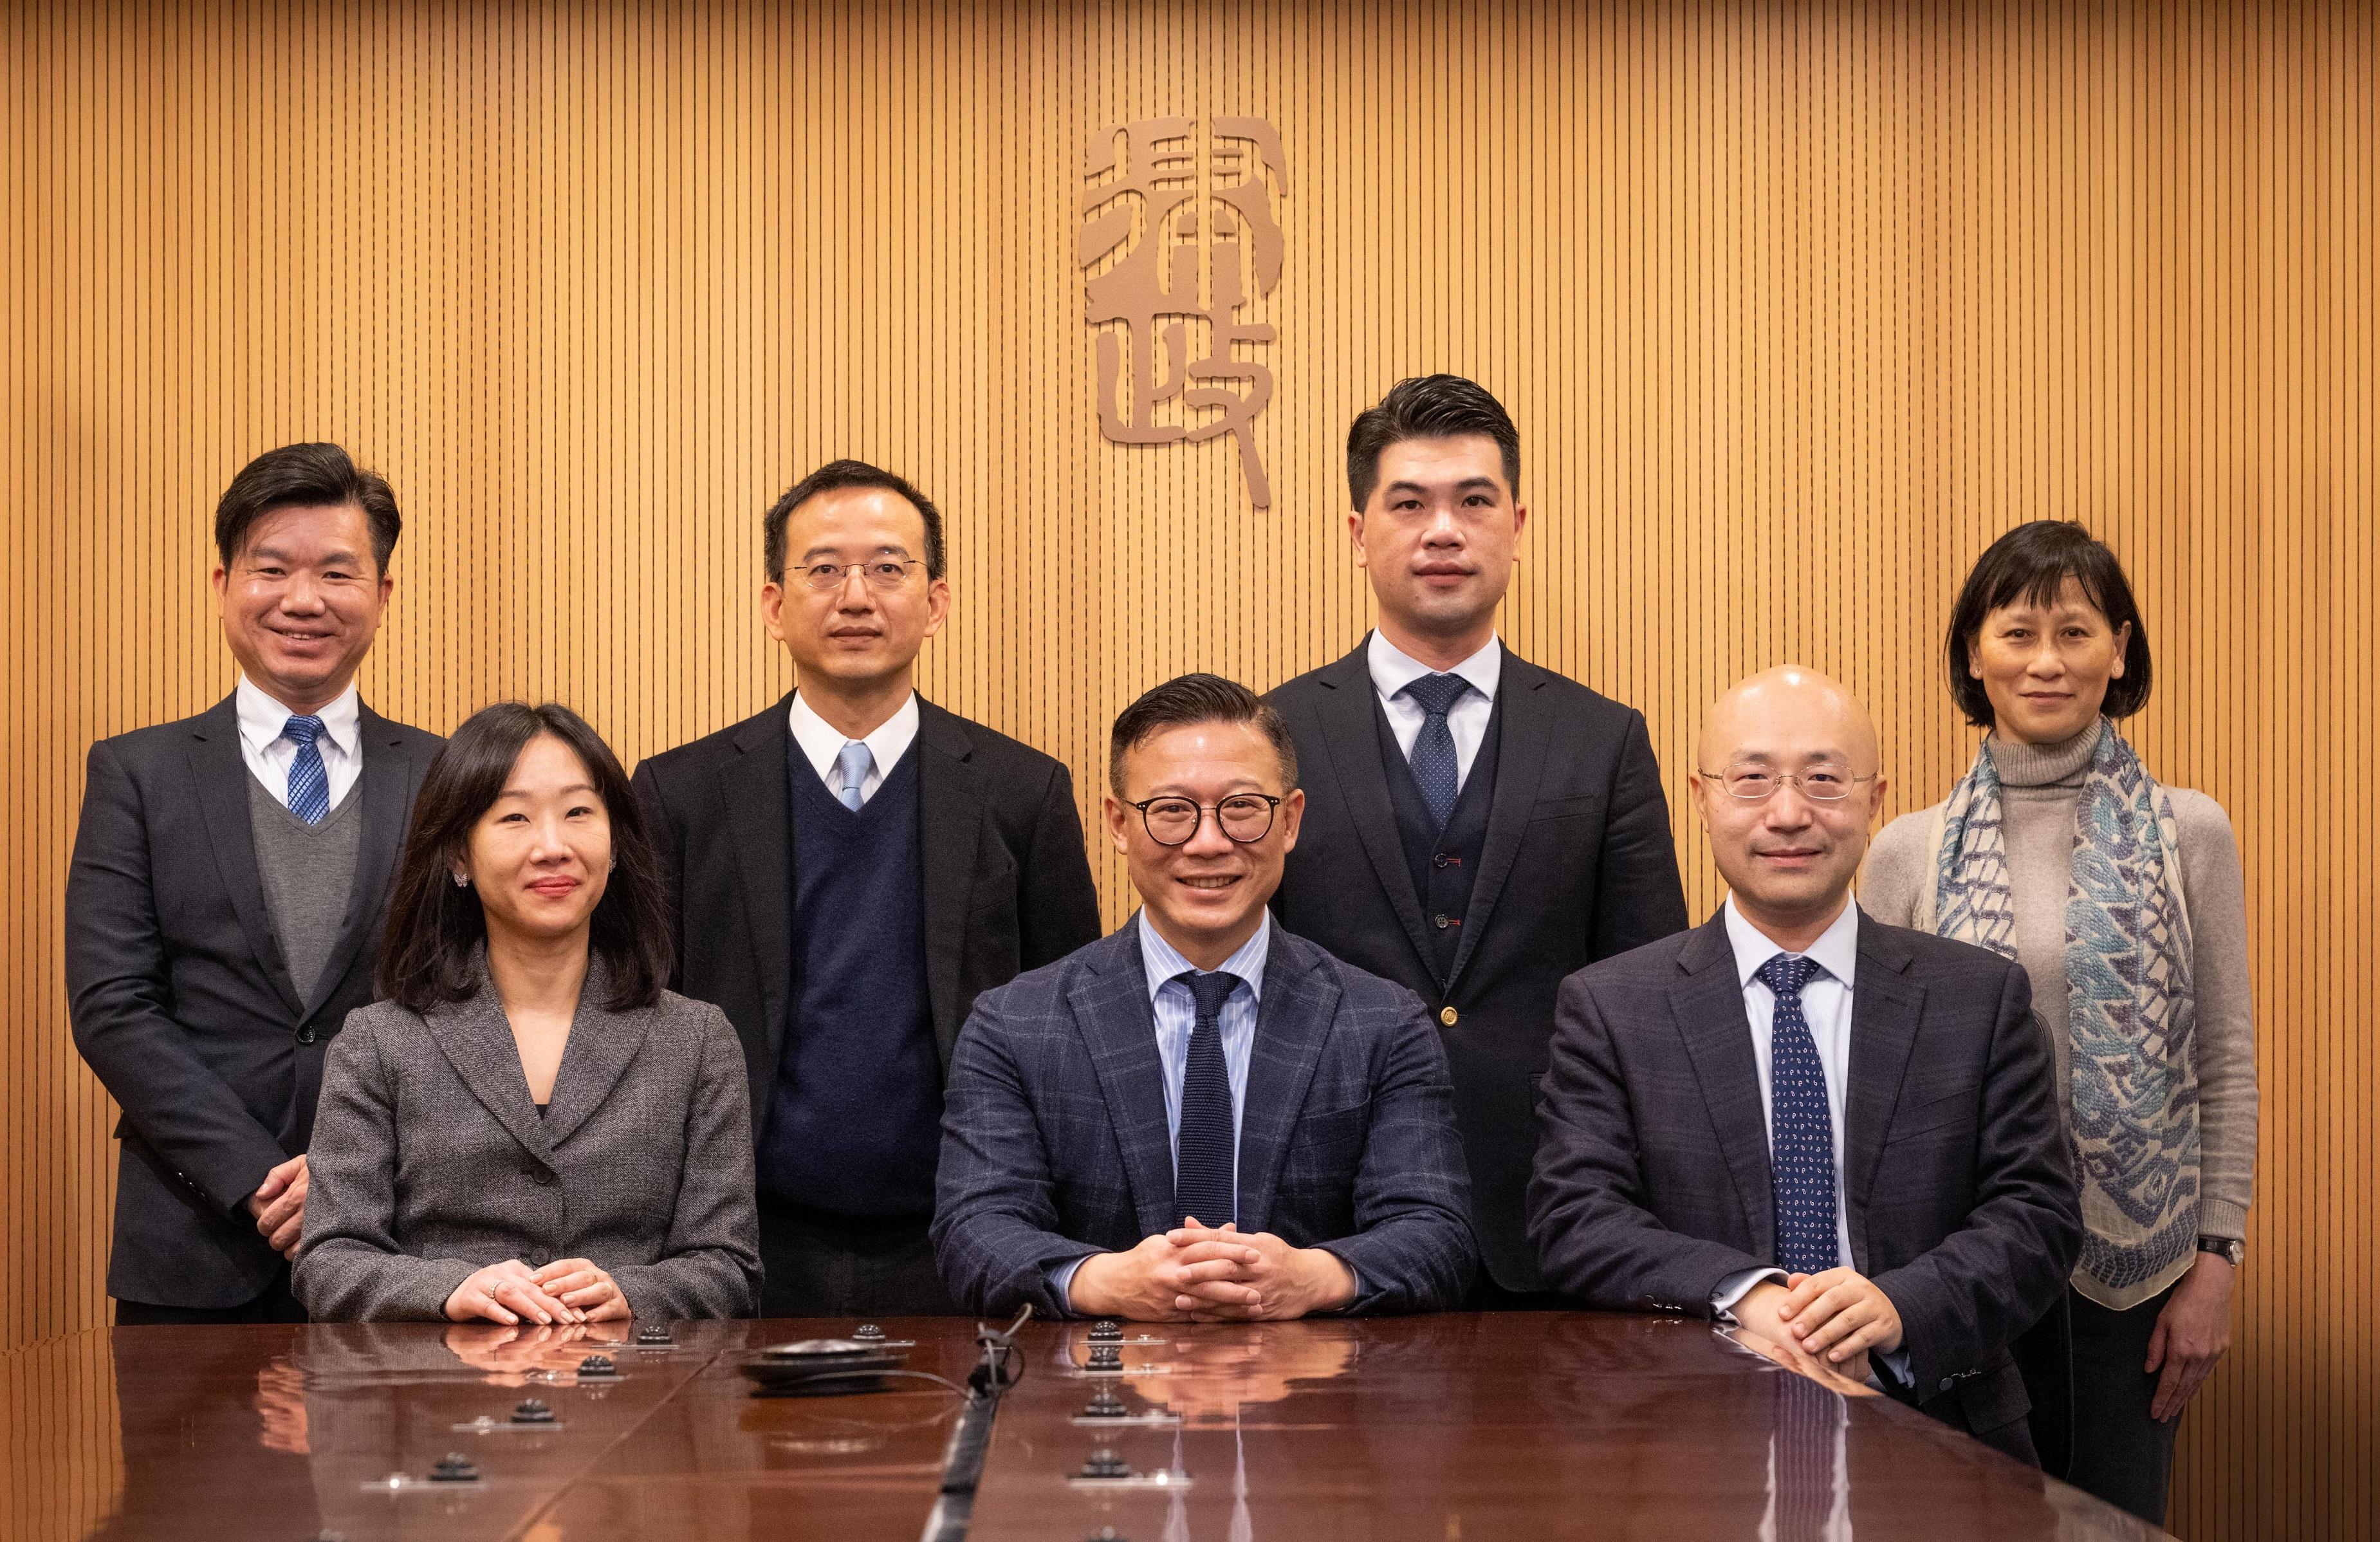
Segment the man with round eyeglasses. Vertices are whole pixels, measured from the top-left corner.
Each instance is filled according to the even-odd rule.
[[[1432,1311],[1458,1305],[1474,1272],[1467,1187],[1444,1050],[1418,998],[1282,929],[1267,913],[1305,812],[1293,746],[1280,716],[1243,686],[1212,675],[1188,675],[1152,689],[1120,715],[1112,732],[1106,832],[1124,859],[1143,907],[1116,933],[979,998],[953,1057],[933,1237],[946,1284],[963,1305],[996,1314],[1029,1301],[1045,1314],[1181,1321],[1287,1319],[1319,1312]]]

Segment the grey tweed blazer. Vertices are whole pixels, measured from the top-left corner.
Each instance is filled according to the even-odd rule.
[[[385,1001],[351,1012],[328,1060],[310,1156],[310,1194],[292,1288],[315,1320],[440,1319],[450,1293],[476,1269],[514,1257],[535,1268],[554,1259],[584,1257],[612,1273],[636,1316],[669,1318],[737,1317],[754,1310],[760,1279],[750,1128],[742,1049],[718,1008],[665,991],[653,1008],[614,1014],[601,960],[591,963],[546,1115],[537,1113],[501,1002],[490,984],[467,1002],[420,1015]]]

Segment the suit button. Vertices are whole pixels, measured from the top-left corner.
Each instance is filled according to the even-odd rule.
[[[551,1186],[554,1181],[553,1174],[540,1168],[524,1169],[526,1174],[536,1186]]]
[[[1459,1017],[1457,1010],[1450,1004],[1442,1008],[1439,1015],[1442,1025],[1451,1026],[1457,1024]]]
[[[297,1042],[301,1045],[312,1045],[316,1040],[317,1035],[310,1026],[298,1028],[295,1036]]]
[[[1444,853],[1434,854],[1431,859],[1434,867],[1443,869],[1450,865],[1450,857]]]
[[[1433,916],[1433,925],[1439,929],[1446,929],[1451,924],[1449,917],[1442,913]]]
[[[1947,1391],[1952,1389],[1953,1381],[1951,1378],[1946,1377],[1940,1379],[1937,1388],[1937,1391]]]

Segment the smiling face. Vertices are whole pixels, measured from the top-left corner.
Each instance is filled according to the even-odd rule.
[[[539,734],[519,753],[501,794],[470,830],[468,859],[457,870],[469,879],[482,906],[492,941],[547,942],[587,931],[605,890],[612,864],[612,825],[593,776],[575,750],[559,738]]]
[[[375,561],[369,521],[362,508],[347,505],[281,508],[261,515],[250,525],[228,565],[215,566],[211,580],[226,641],[247,678],[294,712],[312,712],[339,697],[348,686],[374,638],[394,585]]]
[[[1217,721],[1164,727],[1125,751],[1122,764],[1124,798],[1108,795],[1103,807],[1111,841],[1127,860],[1129,874],[1161,937],[1194,962],[1210,969],[1253,936],[1281,878],[1286,854],[1293,848],[1304,806],[1303,792],[1285,788],[1279,757],[1262,730],[1254,722]],[[1281,798],[1266,834],[1252,843],[1236,842],[1223,833],[1213,807],[1236,794],[1261,794]],[[1163,845],[1151,836],[1136,803],[1174,796],[1204,806],[1195,835],[1180,845]]]
[[[830,679],[857,686],[897,679],[910,669],[924,640],[941,629],[952,597],[947,580],[929,577],[925,570],[927,533],[922,512],[897,492],[880,487],[847,487],[822,492],[805,500],[785,517],[786,572],[762,588],[762,617],[771,636],[786,646],[803,680]],[[909,562],[899,584],[880,590],[847,565],[878,561]],[[813,589],[799,570],[827,564],[844,565],[842,581],[824,590]]]
[[[2065,577],[2054,603],[2044,605],[2028,597],[1989,612],[1969,645],[1969,674],[1982,683],[1992,709],[1995,733],[2022,744],[2046,745],[2070,740],[2096,722],[2111,681],[2123,677],[2131,625],[2113,627],[2076,577]]]
[[[1359,565],[1367,569],[1385,625],[1417,637],[1463,639],[1489,627],[1509,584],[1516,546],[1528,512],[1513,501],[1499,444],[1485,433],[1398,441],[1380,452],[1378,480],[1363,510],[1349,516],[1349,531]]]
[[[1864,853],[1868,831],[1885,792],[1876,733],[1864,709],[1839,684],[1814,672],[1790,666],[1754,675],[1732,689],[1711,710],[1701,738],[1691,795],[1722,874],[1744,916],[1767,931],[1822,929],[1839,914]],[[1728,791],[1727,779],[1756,772],[1850,784],[1848,795],[1831,803],[1807,795],[1803,779],[1779,785],[1763,800],[1740,799]]]

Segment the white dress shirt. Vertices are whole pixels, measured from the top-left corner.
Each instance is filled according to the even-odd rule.
[[[1500,640],[1492,637],[1484,647],[1446,673],[1460,675],[1474,687],[1450,709],[1446,721],[1457,752],[1458,793],[1484,741],[1500,676],[1502,652]],[[1420,704],[1399,692],[1415,680],[1437,672],[1403,652],[1376,629],[1369,637],[1366,653],[1367,670],[1401,751],[1409,759],[1427,715]]]
[[[288,806],[288,777],[299,747],[284,735],[287,722],[296,713],[242,675],[236,687],[235,704],[243,759],[251,775],[285,807]],[[359,693],[352,681],[345,692],[316,713],[323,726],[315,742],[327,773],[329,807],[335,810],[354,785],[362,770]]]
[[[831,795],[840,795],[843,779],[837,759],[849,740],[840,731],[825,722],[796,692],[788,713],[793,738]],[[860,783],[860,798],[863,805],[870,798],[916,738],[920,716],[917,698],[914,691],[890,718],[860,741],[869,748],[873,763]]]
[[[1169,1135],[1177,1160],[1184,1077],[1196,1015],[1195,1000],[1188,985],[1176,977],[1196,968],[1159,934],[1143,909],[1135,917],[1162,1071]],[[1240,977],[1219,1012],[1218,1027],[1232,1098],[1234,1130],[1234,1189],[1236,1193],[1236,1159],[1264,972],[1269,956],[1271,921],[1269,916],[1252,937],[1223,962],[1220,970]],[[1051,1272],[1052,1282],[1059,1298],[1065,1301],[1072,1278],[1083,1260],[1075,1258]],[[1201,1217],[1202,1224],[1220,1225],[1219,1219]]]
[[[1857,905],[1847,897],[1841,913],[1803,954],[1821,966],[1801,990],[1803,1014],[1820,1062],[1827,1092],[1831,1135],[1839,1266],[1855,1268],[1848,1225],[1844,1182],[1845,1123],[1859,915]],[[1742,917],[1730,894],[1722,910],[1743,998],[1766,1123],[1773,1132],[1773,1036],[1777,994],[1755,974],[1771,958],[1788,952]],[[1782,1283],[1788,1276],[1779,1269],[1741,1270],[1722,1280],[1711,1297],[1714,1309],[1730,1321],[1730,1307],[1755,1284],[1768,1279]],[[1906,1351],[1879,1354],[1905,1381]]]

